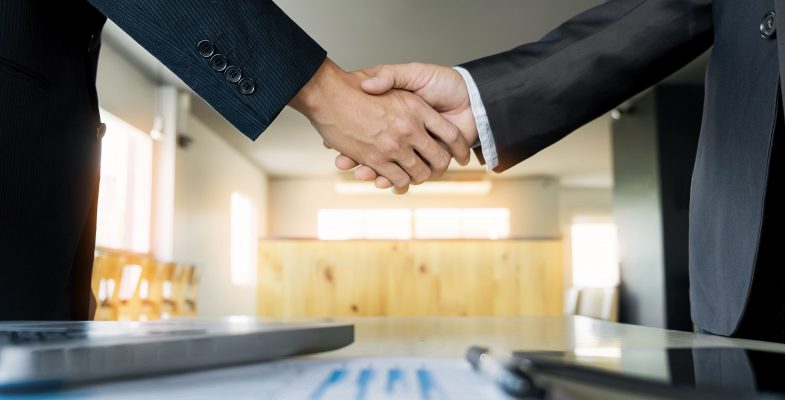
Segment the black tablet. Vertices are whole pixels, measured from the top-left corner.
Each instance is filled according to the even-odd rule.
[[[542,376],[555,377],[561,380],[654,397],[693,399],[743,399],[748,398],[785,399],[785,353],[758,351],[735,348],[640,349],[625,349],[611,347],[578,349],[567,352],[515,352],[514,356],[519,369],[542,385]],[[542,389],[549,390],[546,383]]]

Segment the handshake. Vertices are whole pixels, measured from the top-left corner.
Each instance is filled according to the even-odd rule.
[[[356,179],[375,182],[376,187],[383,189],[392,188],[396,194],[406,193],[409,187],[442,176],[453,158],[463,166],[470,162],[470,148],[479,138],[466,84],[460,73],[450,67],[422,64],[384,65],[347,73],[327,58],[313,77],[288,104],[306,116],[323,137],[325,147],[339,151],[335,165],[342,170],[355,169]]]

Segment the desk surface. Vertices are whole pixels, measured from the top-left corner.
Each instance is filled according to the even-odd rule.
[[[715,336],[606,322],[584,317],[470,317],[396,318],[392,317],[370,318],[345,318],[338,321],[355,324],[356,342],[347,348],[315,356],[324,358],[345,357],[409,356],[420,357],[461,357],[470,345],[481,345],[494,348],[513,350],[557,350],[617,348],[621,349],[642,348],[739,347],[750,349],[785,352],[785,345],[747,340],[731,339]]]
[[[215,370],[87,386],[46,396],[46,398],[116,398],[129,399],[214,397],[219,392],[227,398],[258,398],[273,381],[282,379],[280,371],[296,363],[299,371],[323,367],[328,364],[354,360],[365,363],[370,358],[413,357],[459,363],[469,346],[476,344],[509,350],[569,350],[576,349],[599,354],[630,349],[709,347],[739,347],[751,349],[785,352],[785,345],[733,339],[604,322],[582,317],[509,317],[401,318],[346,318],[338,321],[355,324],[356,339],[354,344],[336,351],[304,357],[291,361],[219,369]],[[300,395],[275,398],[307,398]]]

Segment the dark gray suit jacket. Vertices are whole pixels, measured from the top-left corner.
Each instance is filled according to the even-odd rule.
[[[98,103],[94,86],[101,31],[107,16],[167,66],[246,136],[257,138],[325,60],[325,52],[270,0],[1,0],[0,5],[0,319],[87,319],[94,248],[100,145]],[[239,79],[249,79],[235,84],[227,79],[220,62],[212,65],[207,53],[222,53],[227,67],[231,65],[241,68]],[[209,40],[211,48],[198,48],[198,43]]]
[[[524,160],[637,93],[671,74],[715,44],[706,80],[705,112],[693,178],[690,211],[690,272],[693,321],[703,329],[719,334],[731,334],[736,328],[745,308],[758,253],[773,131],[776,123],[779,76],[785,71],[785,47],[785,0],[615,0],[611,0],[570,20],[538,42],[465,64],[478,85],[489,118],[500,162],[498,173]],[[780,39],[762,37],[761,26],[764,15],[777,10],[776,25],[781,33]]]

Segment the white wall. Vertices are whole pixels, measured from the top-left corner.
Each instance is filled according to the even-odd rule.
[[[156,94],[157,88],[154,82],[149,79],[135,66],[129,62],[108,43],[103,43],[101,51],[97,74],[97,85],[100,105],[108,111],[144,132],[148,132],[152,129],[156,111]]]
[[[190,118],[188,135],[193,138],[193,143],[186,149],[177,149],[176,171],[174,255],[176,260],[194,264],[202,270],[202,277],[199,298],[199,314],[205,316],[236,315],[254,315],[256,310],[256,282],[252,283],[255,287],[243,287],[232,284],[230,270],[230,197],[232,192],[240,192],[250,197],[257,206],[259,233],[264,236],[266,227],[267,177],[263,172],[243,157],[196,118]]]
[[[511,236],[519,238],[551,238],[559,236],[559,188],[558,181],[548,178],[516,179],[502,179],[494,180],[491,192],[486,196],[448,195],[441,196],[376,194],[355,195],[339,194],[335,191],[336,178],[276,178],[270,180],[270,207],[269,236],[281,238],[315,238],[317,234],[317,213],[320,208],[422,208],[454,207],[458,208],[489,207],[509,208],[511,213]]]
[[[613,220],[613,192],[612,188],[592,188],[570,187],[562,187],[559,196],[559,222],[563,240],[565,273],[564,272],[565,287],[572,287],[572,245],[571,226],[575,217],[588,217]]]

